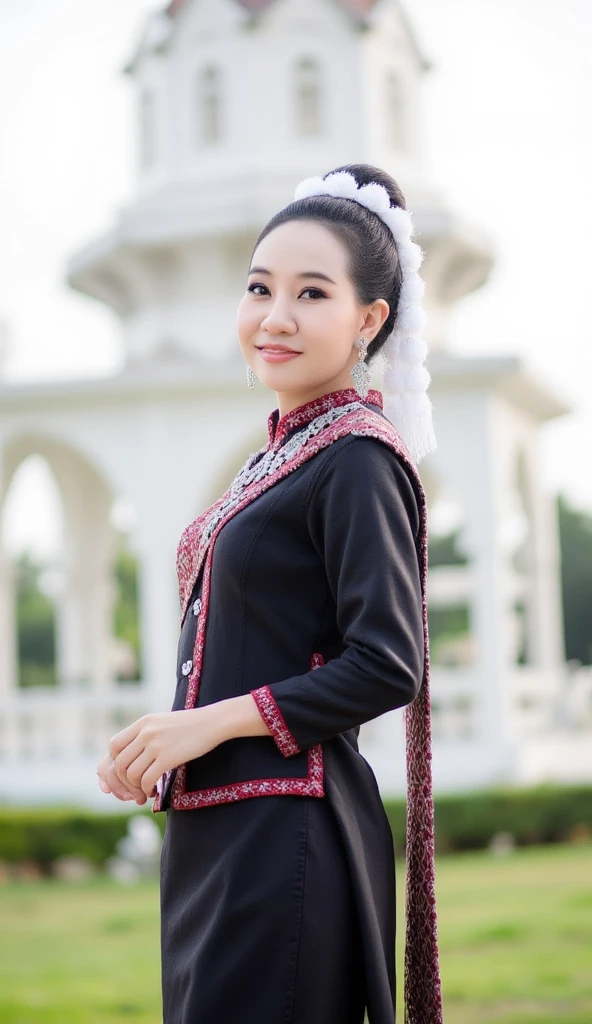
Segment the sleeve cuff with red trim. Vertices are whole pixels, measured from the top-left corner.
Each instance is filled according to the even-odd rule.
[[[257,706],[263,720],[269,729],[278,748],[284,757],[289,757],[301,751],[298,744],[290,731],[269,686],[263,686],[250,692]]]

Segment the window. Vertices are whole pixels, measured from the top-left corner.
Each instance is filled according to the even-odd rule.
[[[387,143],[389,147],[400,151],[405,149],[407,142],[406,107],[402,84],[399,75],[392,71],[387,74],[385,82],[385,99],[387,134]]]
[[[156,160],[156,115],[154,99],[152,92],[148,90],[143,90],[140,97],[140,158],[142,168],[146,170],[153,166]]]
[[[220,68],[209,66],[199,72],[197,78],[197,119],[197,138],[198,144],[212,145],[220,141],[222,136],[222,85]]]
[[[303,58],[297,64],[295,70],[295,123],[297,136],[303,138],[318,137],[322,134],[320,68],[318,62],[312,58]]]

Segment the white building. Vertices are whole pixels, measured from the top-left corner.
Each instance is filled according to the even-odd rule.
[[[174,687],[179,608],[174,567],[177,542],[184,526],[219,495],[249,453],[266,442],[265,422],[276,398],[261,387],[249,392],[233,324],[254,239],[267,217],[289,201],[298,180],[346,162],[367,161],[391,171],[403,188],[424,249],[432,393],[439,447],[420,467],[431,507],[459,509],[459,543],[467,563],[435,568],[430,573],[430,605],[466,616],[468,636],[433,659],[435,785],[442,790],[508,781],[592,775],[580,733],[564,714],[566,688],[557,569],[557,537],[552,502],[542,489],[538,453],[539,428],[567,410],[529,377],[516,358],[457,359],[447,351],[449,313],[458,300],[485,283],[493,261],[487,242],[472,226],[461,223],[423,172],[420,85],[428,65],[396,0],[176,0],[149,18],[127,71],[137,96],[138,165],[136,191],[108,231],[73,256],[67,274],[72,287],[108,305],[119,317],[126,364],[120,373],[92,380],[0,385],[0,501],[20,463],[33,452],[47,459],[61,493],[65,525],[65,583],[57,600],[58,686],[56,691],[18,690],[11,563],[5,555],[0,564],[0,799],[106,801],[96,785],[95,766],[113,732],[148,710],[169,708]],[[111,510],[115,500],[128,502],[138,513],[132,540],[141,571],[141,629],[144,677],[140,687],[115,683],[109,658],[113,603]],[[402,791],[404,774],[401,712],[363,727],[363,748],[386,792]]]

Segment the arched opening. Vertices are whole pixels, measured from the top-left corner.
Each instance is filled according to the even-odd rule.
[[[16,683],[19,688],[52,687],[57,684],[57,615],[56,600],[59,594],[61,574],[61,554],[64,525],[63,506],[56,480],[46,459],[34,453],[25,458],[14,472],[3,509],[2,520],[2,535],[4,539],[4,554],[10,573],[14,604],[12,627],[15,633],[16,661]]]
[[[116,534],[115,555],[113,562],[113,580],[115,595],[113,610],[113,630],[111,644],[112,655],[111,662],[114,679],[119,682],[138,683],[142,680],[143,672],[140,620],[140,564],[132,543],[131,537],[136,521],[135,509],[123,498],[114,502],[111,509],[110,520]]]
[[[268,439],[265,429],[261,429],[255,433],[249,434],[250,440],[248,440],[239,447],[234,448],[229,452],[227,457],[221,464],[219,470],[209,484],[207,491],[207,498],[203,505],[205,509],[220,497],[230,485],[239,471],[244,465],[250,454],[265,447]],[[204,509],[200,509],[195,514],[199,514]]]
[[[223,123],[222,76],[220,68],[209,64],[198,72],[196,78],[196,97],[195,101],[196,111],[196,140],[198,145],[213,145],[221,141],[223,133]]]
[[[30,437],[17,440],[5,451],[6,496],[2,505],[1,528],[2,572],[0,576],[0,634],[13,654],[4,653],[3,672],[8,690],[57,686],[71,690],[88,690],[120,681],[139,681],[141,677],[138,578],[138,564],[128,539],[134,522],[133,510],[120,500],[116,502],[110,488],[99,472],[74,449],[51,439]]]
[[[422,477],[429,505],[428,580],[428,617],[430,641],[430,660],[434,670],[434,691],[432,705],[433,731],[435,740],[454,741],[471,738],[475,733],[477,708],[473,672],[477,657],[473,618],[473,592],[471,560],[464,541],[466,519],[462,505],[452,491],[424,471]]]
[[[306,57],[298,60],[294,70],[294,98],[295,132],[300,139],[320,137],[323,132],[321,66],[315,58]]]
[[[463,544],[464,515],[462,507],[453,494],[444,487],[435,487],[428,488],[435,494],[430,504],[428,556],[430,588],[429,597],[430,638],[433,663],[451,668],[472,665],[476,655],[471,619],[470,561]]]
[[[0,453],[0,731],[0,760],[16,773],[21,762],[35,763],[44,773],[43,784],[63,789],[58,763],[101,755],[113,733],[145,712],[144,688],[133,685],[141,679],[137,567],[130,541],[136,519],[123,501],[114,501],[114,489],[93,460],[64,440],[44,435],[28,435],[11,438]]]

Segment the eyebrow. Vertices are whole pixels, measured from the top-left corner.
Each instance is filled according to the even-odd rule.
[[[332,284],[337,284],[327,275],[318,271],[308,271],[295,275],[299,278],[314,278],[326,281]],[[271,272],[267,269],[259,266],[255,266],[250,269],[248,273],[248,277],[255,273],[259,274],[271,276]]]

